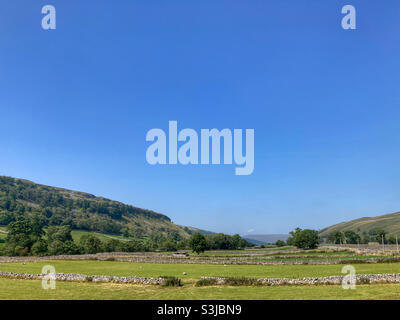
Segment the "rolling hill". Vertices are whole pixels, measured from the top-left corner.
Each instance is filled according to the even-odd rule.
[[[7,225],[11,222],[22,217],[33,217],[40,220],[44,226],[59,225],[70,225],[73,229],[78,230],[140,238],[146,237],[154,233],[166,235],[177,240],[188,238],[195,229],[176,225],[167,216],[153,211],[136,207],[87,193],[37,184],[31,181],[4,176],[0,176],[0,225]]]
[[[400,212],[394,212],[396,213],[387,214],[379,216],[373,217],[365,217],[353,220],[346,222],[339,223],[325,228],[319,231],[322,238],[326,238],[331,232],[336,230],[341,231],[346,231],[351,230],[361,235],[372,234],[376,230],[380,229],[385,230],[388,234],[400,236]]]
[[[288,234],[255,234],[253,235],[244,235],[243,237],[248,241],[257,245],[268,244],[273,244],[277,242],[275,241],[281,240],[286,241],[290,235]]]

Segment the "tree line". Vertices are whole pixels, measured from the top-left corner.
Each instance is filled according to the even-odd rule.
[[[17,221],[26,217],[37,217],[44,226],[53,226],[68,225],[75,229],[136,237],[147,235],[148,230],[144,228],[145,224],[141,225],[134,217],[141,217],[169,223],[170,219],[166,216],[152,211],[135,207],[100,197],[96,197],[90,194],[40,185],[27,181],[8,177],[0,176],[0,225],[8,225],[9,223]],[[126,218],[129,218],[131,222],[137,224],[137,228],[128,228]]]
[[[116,239],[102,240],[98,237],[92,234],[83,235],[79,240],[75,241],[72,236],[72,228],[69,226],[51,226],[45,229],[39,221],[35,219],[22,219],[11,223],[7,226],[8,231],[5,243],[0,252],[0,254],[10,256],[35,256],[58,255],[66,254],[70,255],[77,254],[93,254],[101,252],[132,252],[163,251],[192,250],[199,253],[205,250],[221,250],[226,249],[237,250],[251,245],[237,234],[232,236],[220,233],[216,234],[203,236],[199,233],[195,233],[188,239],[178,239],[178,237],[169,237],[159,233],[154,233],[144,239],[120,240]],[[195,239],[200,239],[200,243]]]
[[[398,239],[393,235],[389,235],[385,230],[381,229],[374,229],[367,232],[363,232],[361,235],[352,230],[344,231],[344,232],[337,230],[332,231],[328,236],[327,239],[328,242],[334,244],[367,244],[371,242],[375,242],[387,244],[396,244]]]

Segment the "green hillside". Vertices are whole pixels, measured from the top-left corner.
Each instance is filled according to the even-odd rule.
[[[377,230],[382,230],[386,231],[390,235],[396,235],[400,237],[400,212],[395,212],[397,213],[393,213],[374,217],[365,217],[333,225],[320,230],[320,236],[325,239],[331,232],[336,230],[344,232],[350,230],[355,232],[361,235],[366,235],[373,234]]]
[[[143,209],[101,197],[97,197],[91,194],[37,184],[31,181],[2,176],[0,176],[0,225],[4,226],[22,217],[34,217],[40,220],[44,226],[68,225],[77,230],[117,235],[126,237],[143,238],[155,233],[171,237],[177,240],[187,238],[192,233],[190,229],[173,224],[168,216],[149,210]]]

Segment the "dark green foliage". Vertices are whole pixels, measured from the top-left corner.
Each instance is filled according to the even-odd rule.
[[[139,227],[131,231],[126,226],[126,218],[142,217],[155,220],[168,222],[171,220],[164,215],[100,197],[96,197],[90,194],[41,185],[26,180],[16,179],[9,177],[0,176],[0,225],[7,225],[18,220],[35,216],[41,221],[42,227],[49,226],[69,225],[71,228],[110,234],[119,234],[126,233],[126,236],[142,237],[146,235],[146,231]],[[174,233],[173,237],[177,240],[179,240],[180,235]]]
[[[207,245],[205,237],[201,234],[197,232],[198,233],[193,234],[189,240],[189,245],[193,252],[199,254],[203,252],[207,249]]]
[[[362,278],[357,280],[357,284],[361,285],[370,284],[370,279],[366,278]]]
[[[74,242],[71,235],[71,228],[68,226],[61,226],[57,227],[53,226],[48,228],[47,232],[48,252],[50,255],[71,254],[75,254],[79,253],[79,248]]]
[[[288,240],[288,244],[290,241],[290,244],[302,249],[312,249],[317,247],[319,243],[319,240],[318,231],[314,230],[308,229],[303,230],[299,228],[296,228],[296,230],[292,232],[290,232],[291,236]]]
[[[217,285],[217,280],[215,279],[201,279],[199,280],[195,283],[196,288],[197,287],[206,286],[212,286]]]
[[[341,232],[337,230],[335,230],[331,232],[328,237],[328,242],[332,243],[333,244],[343,244],[345,240],[345,235]]]
[[[167,240],[161,244],[160,249],[163,251],[177,251],[177,243],[175,241],[171,240]]]
[[[31,254],[35,256],[43,256],[47,255],[48,251],[48,248],[47,241],[40,239],[33,244],[31,248]]]
[[[19,255],[21,256],[30,255],[32,246],[38,241],[41,240],[41,236],[43,235],[43,231],[38,220],[22,220],[10,223],[8,226],[8,232],[6,240],[5,253],[8,255]]]
[[[181,279],[171,276],[162,276],[159,278],[163,278],[165,279],[165,283],[162,285],[165,287],[180,287],[181,285]]]
[[[221,233],[216,233],[218,234],[208,235],[205,236],[206,240],[206,250],[235,250],[247,247],[248,246],[252,246],[252,245],[242,238],[237,234],[236,234],[232,236]]]
[[[111,239],[106,242],[105,242],[103,246],[105,252],[121,252],[125,250],[123,250],[124,244],[120,241],[115,239]]]
[[[361,240],[361,244],[368,244],[370,241],[370,239],[368,235],[364,235]]]
[[[396,240],[396,237],[392,235],[392,236],[389,237],[387,241],[389,245],[390,244],[396,244],[398,240]]]
[[[387,242],[386,235],[388,234],[383,230],[382,229],[378,229],[377,231],[376,229],[376,234],[375,238],[376,242],[381,243],[383,242],[385,245]]]
[[[344,232],[345,239],[347,244],[356,244],[360,243],[361,239],[361,238],[356,232],[349,230]]]
[[[89,254],[93,254],[98,253],[104,251],[103,244],[101,240],[95,236],[91,235],[86,235],[82,236],[79,242],[79,246],[81,250],[82,253]]]
[[[285,246],[286,245],[285,241],[281,240],[277,240],[275,244],[276,246],[281,247]]]

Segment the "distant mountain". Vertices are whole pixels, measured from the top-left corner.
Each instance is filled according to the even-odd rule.
[[[244,235],[243,239],[250,243],[254,245],[261,246],[259,245],[263,245],[267,244],[265,242],[252,239],[246,238]]]
[[[123,235],[128,237],[142,238],[155,233],[171,236],[177,240],[188,238],[192,232],[187,228],[176,225],[167,216],[153,211],[136,207],[87,193],[42,185],[26,180],[0,176],[0,225],[7,225],[11,222],[22,217],[34,217],[41,221],[43,225],[69,225],[74,229],[92,231],[107,234]]]
[[[272,244],[277,242],[275,241],[281,240],[286,241],[290,235],[288,234],[253,234],[255,235],[250,234],[248,235],[244,235],[243,238],[248,241],[258,245],[267,244]]]
[[[333,231],[337,230],[341,232],[351,230],[361,235],[373,234],[375,230],[381,229],[385,230],[388,234],[400,236],[400,212],[394,212],[396,213],[387,214],[379,216],[373,217],[365,217],[353,220],[346,222],[342,222],[325,228],[320,231],[320,237],[325,238]]]

